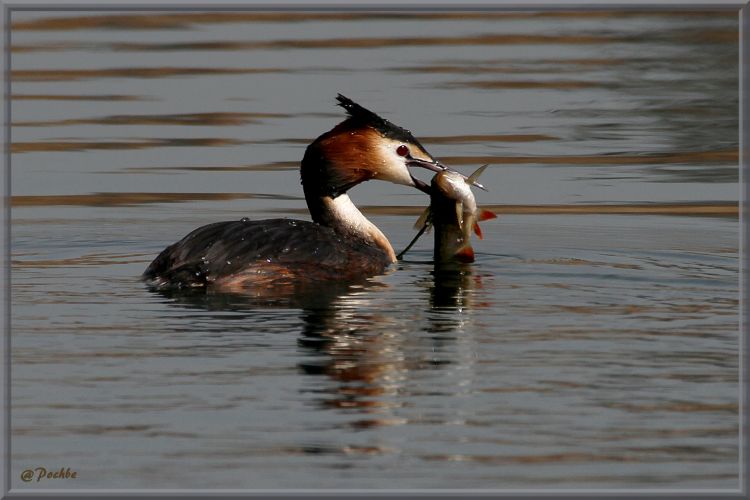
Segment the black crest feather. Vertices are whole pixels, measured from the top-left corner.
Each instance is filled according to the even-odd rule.
[[[396,140],[413,143],[422,147],[410,131],[396,125],[358,104],[349,98],[339,93],[336,98],[338,102],[337,105],[345,109],[348,115],[350,120],[360,124],[370,126],[379,132],[384,136]]]
[[[372,125],[378,128],[377,125],[383,125],[389,122],[373,112],[356,103],[348,97],[338,94],[337,97],[338,105],[345,109],[347,113],[350,117]]]

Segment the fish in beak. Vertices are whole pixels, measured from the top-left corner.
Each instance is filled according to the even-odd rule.
[[[474,262],[474,252],[470,240],[472,230],[481,240],[483,237],[479,222],[497,217],[492,211],[478,209],[471,187],[477,184],[476,180],[488,166],[484,165],[468,177],[449,169],[440,170],[433,178],[429,189],[431,204],[422,214],[414,226],[421,229],[415,238],[399,256],[403,255],[425,231],[431,227],[435,227],[434,250],[433,255],[436,263],[455,261]]]
[[[461,177],[472,185],[486,191],[488,190],[481,184],[476,181],[477,173],[473,174],[469,178],[460,173],[448,167],[436,160],[426,160],[417,158],[407,157],[407,167],[415,167],[424,168],[433,172],[439,173],[444,172],[450,172]],[[478,171],[480,175],[486,165],[484,167],[480,167],[482,171]],[[411,179],[415,179],[413,175]],[[423,183],[421,184],[425,185],[427,184]]]

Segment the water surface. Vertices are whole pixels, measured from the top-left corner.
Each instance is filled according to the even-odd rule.
[[[648,489],[738,488],[738,26],[735,12],[308,13],[211,12],[149,13],[15,12],[12,17],[12,484],[14,488],[527,489],[601,488]],[[353,287],[331,286],[318,294],[269,303],[251,296],[213,294],[165,295],[146,290],[138,276],[161,249],[204,223],[243,218],[307,217],[297,169],[306,144],[344,118],[333,99],[338,91],[411,130],[433,155],[467,173],[489,162],[478,201],[501,216],[484,224],[475,264],[457,269],[434,269],[427,236],[389,273]],[[414,235],[412,225],[428,199],[414,189],[373,182],[353,189],[352,197],[400,251]],[[22,482],[22,470],[38,467],[76,469],[77,479]]]

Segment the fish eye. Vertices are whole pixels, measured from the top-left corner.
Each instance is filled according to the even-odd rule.
[[[404,157],[408,155],[409,153],[409,148],[405,145],[402,144],[396,148],[396,151],[398,155]]]

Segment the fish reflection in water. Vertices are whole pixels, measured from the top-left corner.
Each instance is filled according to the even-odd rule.
[[[472,305],[472,290],[476,282],[468,263],[436,264],[423,283],[424,297],[418,298],[425,306],[425,323],[419,327],[424,331],[406,331],[388,327],[394,320],[383,314],[371,313],[364,317],[357,311],[373,309],[360,307],[361,296],[343,296],[330,308],[304,310],[301,315],[305,322],[299,341],[300,346],[310,351],[317,359],[300,363],[299,367],[306,375],[324,375],[336,383],[321,391],[319,402],[323,407],[341,409],[354,413],[368,415],[349,424],[358,429],[380,426],[404,424],[408,421],[395,410],[403,404],[397,396],[405,390],[413,376],[410,372],[426,369],[438,369],[460,363],[461,350],[437,348],[457,341],[458,336],[470,336],[471,332],[463,328]],[[433,356],[413,357],[413,343],[426,343],[433,345],[420,352],[444,352],[438,360]],[[378,328],[373,331],[372,324],[377,324]]]
[[[481,276],[472,274],[472,265],[467,263],[450,262],[448,263],[436,263],[432,275],[430,286],[430,304],[432,308],[461,311],[472,308],[472,293],[476,285],[481,286]],[[458,326],[444,322],[432,324],[436,331],[443,331]]]

